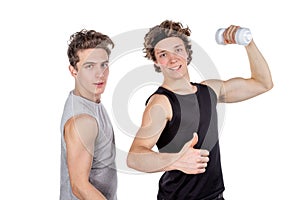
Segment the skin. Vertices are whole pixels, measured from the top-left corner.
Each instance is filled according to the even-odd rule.
[[[103,194],[92,185],[89,181],[89,176],[93,159],[94,143],[98,133],[98,126],[96,121],[92,116],[82,114],[84,115],[75,116],[68,120],[64,128],[64,137],[67,149],[67,162],[69,171],[71,187],[74,194],[78,199],[99,200],[106,199]],[[79,51],[78,54],[80,60],[77,64],[78,71],[73,66],[69,66],[70,73],[75,78],[75,85],[74,94],[80,96],[96,103],[100,103],[101,95],[104,92],[109,72],[108,65],[108,55],[104,49],[99,48],[97,49],[87,49]]]
[[[166,124],[172,117],[172,108],[167,98],[163,95],[154,94],[151,98],[143,114],[142,123],[134,139],[127,158],[127,162],[128,166],[134,169],[145,172],[154,172],[175,170],[179,170],[187,174],[195,174],[204,173],[209,161],[209,152],[204,149],[196,149],[192,147],[199,141],[195,132],[193,138],[183,146],[180,152],[176,153],[160,153],[152,150],[160,136]],[[256,96],[270,90],[273,86],[272,80],[268,65],[252,39],[249,45],[245,47],[249,60],[251,75],[249,78],[233,78],[225,81],[221,80],[208,80],[201,82],[212,88],[217,95],[218,103],[226,103],[239,102]],[[197,88],[190,84],[190,79],[187,64],[187,52],[181,39],[177,37],[169,37],[158,42],[154,49],[156,59],[155,64],[160,67],[164,78],[162,85],[165,88],[179,94],[189,94],[197,92]],[[234,34],[238,27],[236,26],[230,26],[224,33],[225,43],[230,44],[234,44]]]

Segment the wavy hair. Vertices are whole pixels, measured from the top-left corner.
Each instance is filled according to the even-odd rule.
[[[67,53],[68,55],[70,65],[72,65],[76,70],[78,69],[76,65],[79,61],[79,59],[78,52],[81,50],[93,48],[102,48],[107,52],[108,56],[110,55],[111,51],[111,50],[114,46],[114,44],[110,37],[106,35],[99,32],[97,32],[93,30],[87,30],[83,29],[79,32],[77,32],[70,36],[69,44]]]
[[[145,57],[151,60],[156,61],[155,53],[154,52],[154,48],[157,43],[162,40],[169,37],[178,37],[183,40],[187,53],[188,53],[187,64],[190,64],[192,57],[191,40],[190,42],[189,36],[191,35],[191,31],[188,27],[184,28],[180,22],[174,22],[169,20],[165,20],[159,25],[150,28],[149,32],[145,35],[144,40],[144,53],[146,53]],[[154,64],[155,71],[160,72],[161,72],[160,68]]]

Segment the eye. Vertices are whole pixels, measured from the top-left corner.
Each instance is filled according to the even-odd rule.
[[[177,48],[176,47],[175,52],[179,53],[183,51],[183,48]]]
[[[101,67],[106,68],[109,66],[108,62],[104,62],[106,63],[102,63],[101,66]]]
[[[92,64],[88,64],[84,66],[86,69],[90,69],[93,68],[94,65]]]
[[[167,54],[166,53],[162,53],[160,54],[159,55],[160,58],[166,57]]]

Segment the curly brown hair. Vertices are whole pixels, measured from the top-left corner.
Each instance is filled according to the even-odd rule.
[[[154,52],[154,48],[157,43],[162,40],[169,37],[178,37],[183,40],[187,53],[188,53],[187,64],[191,64],[190,63],[192,59],[192,55],[191,42],[189,38],[191,31],[188,27],[184,28],[180,22],[174,22],[170,20],[165,20],[159,25],[153,26],[155,27],[150,28],[149,32],[145,35],[144,40],[144,53],[146,53],[145,57],[151,60],[156,61],[156,58]],[[155,71],[160,72],[161,72],[160,68],[154,64],[155,70]]]
[[[79,58],[78,53],[81,50],[93,48],[102,48],[107,52],[108,56],[110,55],[111,51],[111,50],[114,46],[114,44],[110,37],[106,35],[99,32],[93,31],[95,30],[89,30],[83,29],[79,32],[77,32],[70,36],[68,51],[67,52],[69,60],[70,65],[72,65],[77,71],[77,66],[75,65],[79,62]]]

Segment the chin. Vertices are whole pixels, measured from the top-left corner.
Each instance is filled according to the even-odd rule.
[[[105,90],[105,87],[101,87],[103,88],[96,88],[94,92],[95,95],[97,96],[103,94]]]
[[[181,79],[185,77],[185,75],[180,73],[176,73],[178,74],[172,76],[171,78],[174,79],[178,80],[176,79]]]

